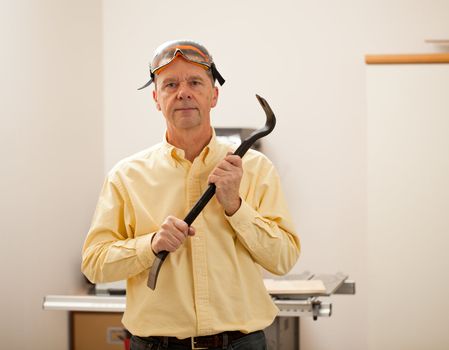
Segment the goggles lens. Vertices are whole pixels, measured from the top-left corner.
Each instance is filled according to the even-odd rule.
[[[154,57],[151,64],[150,69],[151,73],[156,74],[159,70],[172,62],[176,57],[181,56],[188,61],[199,64],[200,65],[207,69],[211,69],[211,64],[213,63],[212,58],[209,54],[206,49],[198,44],[193,45],[188,43],[182,44],[174,43],[174,44],[166,46],[159,48]]]

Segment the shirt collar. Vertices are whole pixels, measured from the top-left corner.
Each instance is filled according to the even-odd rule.
[[[164,154],[171,159],[174,163],[176,165],[180,163],[185,160],[185,153],[183,149],[178,148],[171,144],[167,140],[166,133],[165,133],[162,144],[163,144]],[[208,144],[204,148],[201,152],[198,157],[206,165],[212,161],[214,157],[213,156],[218,149],[218,143],[214,127],[212,129],[212,135],[210,140]]]

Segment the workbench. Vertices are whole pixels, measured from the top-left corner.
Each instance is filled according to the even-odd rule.
[[[126,307],[126,295],[112,295],[106,290],[94,289],[93,294],[75,295],[48,295],[44,297],[43,306],[44,310],[61,310],[70,312],[70,346],[71,350],[92,350],[118,349],[123,350],[123,338],[127,336],[119,320]],[[265,330],[269,350],[298,350],[300,333],[299,317],[311,317],[315,320],[321,317],[330,317],[332,313],[332,304],[329,299],[333,294],[355,294],[355,282],[348,279],[348,276],[342,273],[332,274],[313,274],[307,271],[300,274],[284,276],[279,281],[292,280],[319,280],[323,282],[325,290],[319,293],[305,293],[295,294],[278,293],[274,290],[268,290],[274,302],[279,309],[279,313],[273,324]],[[95,326],[100,326],[104,329],[95,331]],[[114,289],[113,294],[118,294]]]

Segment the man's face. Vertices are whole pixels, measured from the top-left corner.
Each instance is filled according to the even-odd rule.
[[[216,106],[218,95],[218,89],[214,87],[210,78],[204,68],[189,62],[180,57],[174,60],[166,67],[156,75],[157,87],[153,94],[157,109],[161,111],[166,119],[169,133],[178,129],[202,128],[209,131],[210,127],[210,109]]]

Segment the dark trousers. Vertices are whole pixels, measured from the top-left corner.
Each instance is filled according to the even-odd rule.
[[[208,349],[215,350],[225,349],[230,350],[267,350],[266,339],[263,331],[257,331],[235,340],[225,347],[219,347],[210,348]],[[165,344],[158,339],[149,338],[143,339],[136,336],[132,336],[130,343],[130,350],[182,350],[191,349],[191,347],[177,344]]]

